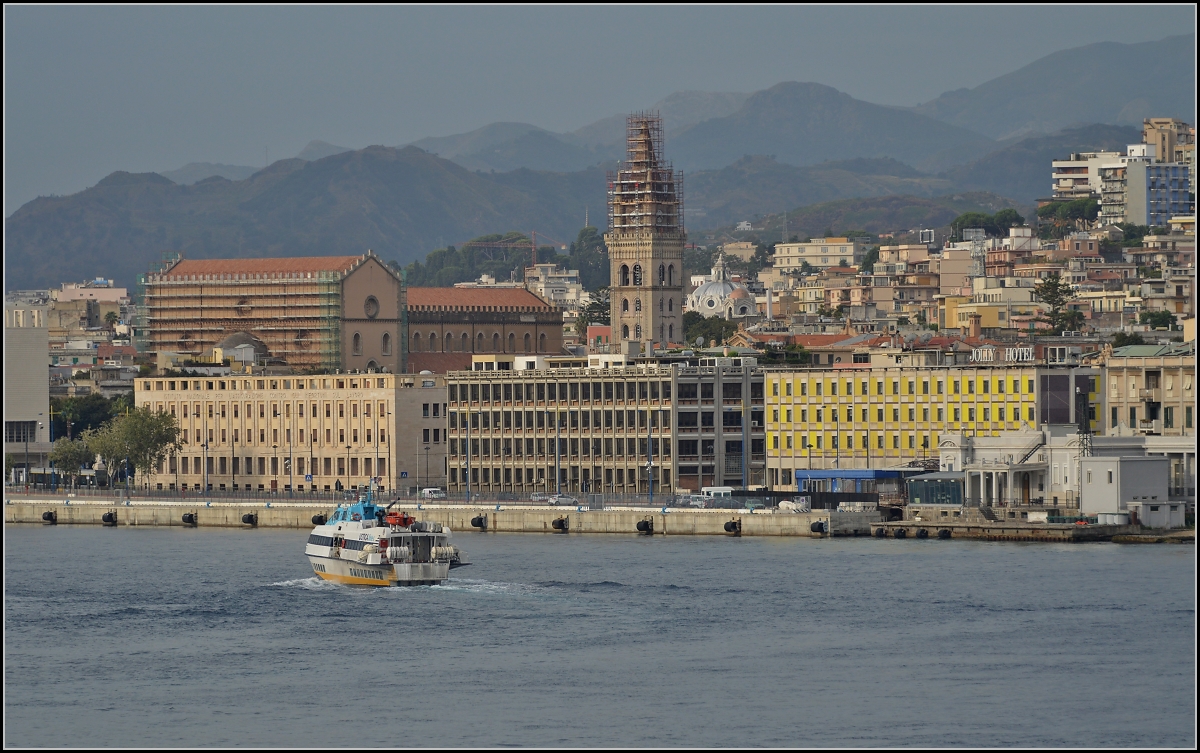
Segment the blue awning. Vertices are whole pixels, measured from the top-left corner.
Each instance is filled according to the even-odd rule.
[[[903,475],[903,471],[895,470],[869,469],[836,469],[808,470],[798,469],[794,472],[797,480],[845,479],[850,480],[899,478]],[[926,473],[924,468],[913,468],[911,473]]]

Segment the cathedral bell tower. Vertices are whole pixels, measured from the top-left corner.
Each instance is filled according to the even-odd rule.
[[[611,264],[610,294],[612,342],[620,342],[623,350],[630,341],[643,343],[648,353],[655,347],[663,348],[683,341],[683,250],[686,238],[683,220],[683,177],[663,157],[662,120],[657,114],[636,113],[627,119],[627,159],[616,172],[608,173],[609,227],[605,237]]]

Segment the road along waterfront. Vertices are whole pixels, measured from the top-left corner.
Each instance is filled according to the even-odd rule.
[[[318,583],[301,554],[306,533],[299,529],[6,525],[6,744],[16,746],[229,745],[332,747],[394,745],[397,739],[436,740],[439,745],[634,746],[1183,746],[1195,744],[1194,550],[1189,547],[983,543],[972,541],[764,537],[509,534],[464,536],[474,563],[440,587],[364,590]]]

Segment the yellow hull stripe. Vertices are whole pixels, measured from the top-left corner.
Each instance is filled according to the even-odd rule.
[[[399,581],[393,580],[386,580],[382,581],[375,579],[371,579],[325,572],[314,573],[323,579],[339,583],[351,585],[364,585],[380,587],[393,585]]]

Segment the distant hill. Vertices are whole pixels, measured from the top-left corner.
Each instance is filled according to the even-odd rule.
[[[663,119],[665,135],[668,139],[685,128],[712,118],[724,117],[737,111],[750,95],[745,93],[719,92],[681,91],[672,94],[648,107],[646,111],[659,113]],[[622,113],[605,118],[563,135],[568,142],[594,148],[614,147],[618,150],[614,158],[624,158],[627,114]]]
[[[202,162],[193,162],[174,170],[157,173],[180,185],[190,185],[210,177],[217,176],[233,181],[246,179],[262,168]]]
[[[1191,123],[1195,112],[1196,73],[1195,34],[1188,34],[1137,44],[1101,42],[1050,54],[1020,69],[970,89],[955,90],[914,108],[915,112],[998,139],[1009,138],[1032,132],[1050,133],[1082,123],[1140,125],[1144,117],[1179,117]]]
[[[49,287],[63,281],[108,275],[129,286],[166,250],[179,250],[194,258],[360,254],[370,247],[384,258],[404,263],[424,257],[429,250],[498,230],[532,230],[569,242],[583,224],[584,207],[591,207],[594,217],[602,217],[605,197],[604,173],[597,170],[561,175],[522,170],[495,177],[476,173],[416,148],[372,147],[308,162],[298,158],[282,160],[240,182],[216,178],[185,187],[157,174],[114,173],[87,190],[67,197],[42,197],[23,206],[5,222],[5,288]]]
[[[1031,136],[982,157],[967,164],[951,168],[939,175],[962,190],[989,191],[1029,203],[1051,193],[1051,162],[1055,159],[1065,159],[1072,153],[1088,151],[1124,151],[1127,145],[1141,142],[1140,128],[1111,125],[1092,125],[1085,127],[1065,130],[1055,134]]]
[[[844,198],[904,194],[929,197],[952,191],[956,186],[948,180],[924,174],[907,165],[888,158],[827,162],[806,167],[788,166],[766,156],[748,156],[721,170],[703,171],[685,176],[686,195],[685,217],[689,227],[708,228],[754,219],[757,215]]]
[[[788,236],[819,237],[828,229],[836,235],[851,230],[864,230],[873,234],[885,232],[905,232],[911,229],[945,227],[960,214],[971,211],[992,213],[1005,208],[1014,208],[1027,217],[1032,208],[1018,206],[1016,202],[986,192],[975,192],[929,198],[899,195],[860,199],[847,199],[802,207],[787,212]],[[783,230],[783,214],[779,213],[755,221],[755,231],[735,231],[732,225],[717,228],[706,234],[716,237],[756,238],[771,242],[780,240]]]
[[[788,82],[752,94],[738,110],[729,116],[704,121],[686,129],[668,142],[668,153],[677,166],[687,170],[720,168],[747,154],[770,154],[780,162],[800,166],[822,162],[863,157],[889,157],[918,167],[944,151],[966,146],[978,151],[990,151],[994,142],[985,136],[903,109],[877,105],[855,99],[831,87],[813,83]]]
[[[326,157],[353,151],[351,148],[334,145],[320,140],[314,140],[309,142],[306,146],[297,156],[298,159],[309,161],[315,161]]]

